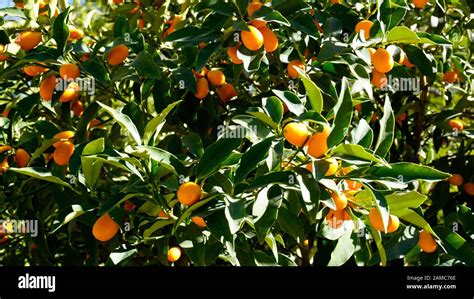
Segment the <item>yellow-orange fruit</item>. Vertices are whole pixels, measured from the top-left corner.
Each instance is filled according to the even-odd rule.
[[[71,105],[71,110],[75,116],[79,116],[79,117],[83,114],[84,110],[84,106],[82,102],[80,101],[74,101]]]
[[[16,43],[19,45],[22,50],[27,51],[31,50],[38,46],[39,43],[41,42],[42,36],[41,32],[37,31],[24,31],[19,34],[16,39]]]
[[[402,64],[407,67],[410,68],[414,67],[415,65],[410,62],[407,55],[405,54],[404,60],[403,60]]]
[[[31,157],[29,153],[25,150],[20,148],[21,149],[16,150],[15,157],[15,161],[17,165],[17,166],[21,168],[27,166],[28,163]]]
[[[129,53],[129,48],[125,45],[121,44],[112,48],[109,52],[107,56],[108,63],[111,65],[116,65],[120,64],[127,58]]]
[[[362,184],[356,181],[346,179],[345,182],[346,184],[348,189],[351,190],[357,190],[361,188],[362,188]]]
[[[73,143],[72,143],[68,141],[64,141],[55,149],[53,157],[56,164],[62,166],[66,165],[68,164],[70,159],[73,154],[75,149]]]
[[[255,11],[259,10],[263,5],[263,3],[259,2],[250,2],[247,8],[247,13],[249,17],[253,15]]]
[[[351,220],[351,218],[349,214],[345,209],[337,210],[330,209],[329,213],[327,214],[325,218],[327,223],[330,228],[336,229],[342,226],[344,221]]]
[[[418,243],[419,246],[424,252],[429,253],[435,252],[437,248],[437,244],[433,236],[428,232],[423,230],[421,231],[420,231]]]
[[[79,85],[75,82],[71,82],[68,86],[64,91],[59,100],[61,102],[65,102],[74,101],[78,99],[79,97],[79,93],[80,89]]]
[[[193,216],[191,219],[192,222],[198,226],[202,228],[206,227],[207,225],[205,221],[202,217],[198,216]]]
[[[405,121],[407,117],[407,114],[404,110],[403,112],[399,114],[396,118],[396,121],[401,122]]]
[[[368,20],[363,20],[358,23],[357,24],[355,28],[355,32],[358,33],[362,30],[364,31],[364,36],[366,40],[368,40],[370,36],[370,30],[374,23]]]
[[[373,59],[373,64],[375,69],[379,72],[384,74],[388,72],[392,69],[394,65],[394,61],[390,53],[386,50],[382,48],[378,48],[374,54]]]
[[[457,80],[457,76],[456,72],[452,71],[447,71],[443,76],[442,80],[445,82],[449,83],[453,83]]]
[[[415,8],[421,9],[425,7],[427,5],[428,1],[429,0],[413,0],[413,5],[414,3]]]
[[[93,226],[92,231],[93,236],[98,240],[104,242],[108,241],[114,237],[116,235],[120,228],[118,224],[112,219],[108,213],[106,213],[97,219]]]
[[[384,231],[384,229],[381,215],[380,214],[376,208],[375,207],[370,210],[369,215],[369,221],[372,226],[377,230],[380,231]],[[396,231],[398,228],[400,223],[398,217],[390,214],[389,217],[389,221],[387,227],[387,233],[391,233]]]
[[[259,50],[263,45],[264,41],[263,36],[259,30],[255,27],[250,25],[248,27],[249,30],[242,30],[241,33],[241,38],[242,42],[247,49],[254,51]]]
[[[7,145],[3,145],[1,146],[0,147],[0,154],[1,154],[6,151],[12,150],[13,148],[11,146]]]
[[[0,44],[0,61],[3,61],[8,59],[10,57],[6,55],[1,55],[6,52],[6,47],[2,44]]]
[[[227,102],[238,95],[237,92],[232,84],[228,83],[224,83],[222,86],[217,89],[217,93],[222,102],[226,103]]]
[[[31,65],[23,68],[23,71],[29,76],[33,77],[38,75],[47,71],[48,69],[44,67],[36,65]]]
[[[71,26],[69,28],[69,39],[72,40],[78,40],[84,37],[84,31],[82,29]]]
[[[259,28],[259,30],[263,36],[264,40],[264,45],[265,51],[269,53],[273,52],[278,48],[279,42],[277,37],[274,32],[270,29],[266,27],[261,27],[263,28]]]
[[[137,21],[137,26],[140,30],[141,29],[145,28],[146,25],[145,20],[144,18],[139,18]]]
[[[324,126],[322,132],[318,132],[312,135],[308,141],[306,145],[308,146],[307,151],[308,154],[314,158],[318,158],[322,156],[328,149],[327,143],[327,139],[329,135],[330,131],[328,126]]]
[[[465,183],[463,187],[464,187],[464,191],[469,195],[474,196],[474,183],[468,182],[470,183]]]
[[[225,76],[223,72],[219,70],[212,70],[207,73],[207,78],[210,83],[215,86],[220,86],[225,83]]]
[[[383,73],[378,72],[374,67],[372,70],[372,76],[371,83],[377,88],[381,88],[385,87],[388,83],[388,81],[387,76]]]
[[[287,71],[290,78],[295,79],[299,77],[299,75],[295,68],[293,67],[297,67],[304,71],[305,71],[305,67],[304,63],[298,60],[292,60],[294,61],[290,61],[287,67]]]
[[[76,134],[72,131],[63,131],[58,133],[53,136],[53,139],[61,139],[52,145],[56,148],[63,142],[66,141],[70,141],[75,135]]]
[[[259,29],[265,27],[266,25],[266,21],[262,20],[254,19],[255,20],[251,20],[250,19],[249,24]]]
[[[461,131],[465,128],[464,127],[463,123],[458,120],[453,119],[448,122],[448,123],[450,127],[454,130]]]
[[[123,0],[113,0],[114,4],[119,4],[123,3]]]
[[[306,124],[297,122],[293,122],[286,125],[283,130],[283,134],[285,139],[291,144],[298,147],[302,147],[306,142],[310,133]]]
[[[460,186],[463,184],[463,177],[459,174],[453,174],[448,180],[448,181],[451,185]]]
[[[65,80],[71,79],[75,79],[79,77],[80,75],[80,70],[78,66],[76,64],[68,63],[69,64],[64,64],[60,66],[59,71],[60,77]]]
[[[338,211],[344,209],[347,205],[347,199],[344,193],[334,192],[333,191],[330,195],[334,202],[336,206],[336,210]]]
[[[0,164],[0,174],[5,172],[9,167],[8,160],[8,158],[5,158]]]
[[[177,198],[180,203],[186,206],[190,206],[199,201],[201,197],[201,187],[197,184],[193,182],[186,182],[179,187],[177,193]]]
[[[237,64],[242,64],[243,62],[242,60],[237,57],[238,44],[237,46],[232,47],[227,50],[227,54],[230,58],[232,62],[232,63]]]
[[[181,249],[178,247],[173,247],[168,250],[167,258],[169,262],[174,262],[178,260],[181,256]]]
[[[43,80],[40,85],[40,95],[43,100],[47,101],[51,101],[52,99],[53,93],[55,89],[56,85],[56,79],[55,75],[51,75],[43,79]]]
[[[199,78],[196,82],[196,90],[195,97],[201,100],[207,97],[207,96],[209,92],[209,86],[208,82],[206,78]]]
[[[341,2],[341,0],[331,0],[329,1],[333,4],[340,4]]]

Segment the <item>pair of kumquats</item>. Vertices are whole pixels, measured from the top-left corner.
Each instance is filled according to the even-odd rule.
[[[16,164],[16,166],[20,168],[25,167],[27,166],[31,158],[30,154],[25,150],[21,148],[20,148],[15,151],[15,156],[14,160]],[[0,174],[4,173],[9,167],[8,160],[8,154],[0,164]],[[0,154],[2,154],[5,152],[13,150],[13,147],[12,147],[8,145],[3,145],[1,146],[0,147]]]
[[[209,71],[204,67],[200,72],[194,72],[197,79],[196,82],[196,90],[195,97],[202,100],[208,96],[209,90],[209,81],[216,89],[217,94],[223,103],[225,103],[237,96],[237,92],[232,84],[226,83],[226,79],[224,74],[221,70],[217,70],[217,69]]]
[[[73,142],[72,142],[75,135],[74,131],[63,131],[56,134],[53,138],[58,139],[53,145],[55,149],[53,154],[53,158],[56,164],[60,166],[64,166],[67,165],[75,150]]]

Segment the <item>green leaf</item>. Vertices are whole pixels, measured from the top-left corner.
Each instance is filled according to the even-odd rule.
[[[92,77],[98,81],[103,83],[106,85],[110,84],[110,79],[109,74],[103,64],[96,59],[98,58],[91,58],[80,65],[83,71],[91,75]]]
[[[304,104],[298,96],[293,93],[289,91],[286,91],[272,90],[273,93],[284,102],[287,106],[289,111],[297,115],[299,115],[306,111],[305,110]]]
[[[151,226],[147,229],[144,230],[143,237],[146,238],[150,237],[154,232],[164,227],[174,223],[176,221],[173,219],[163,220],[159,219],[161,220],[158,220]]]
[[[52,35],[54,39],[56,42],[58,55],[63,55],[65,47],[66,47],[68,36],[69,38],[69,29],[67,25],[68,18],[70,11],[70,7],[67,8],[67,9],[59,14],[54,21],[52,28]]]
[[[361,146],[360,145],[352,144],[339,144],[332,152],[336,155],[340,155],[344,156],[345,155],[351,157],[358,158],[363,160],[375,162],[383,165],[387,165],[388,166],[384,168],[390,169],[390,166],[384,159],[377,157],[367,150]]]
[[[222,196],[222,194],[215,194],[203,199],[202,199],[185,210],[185,211],[181,216],[176,222],[175,226],[173,227],[172,234],[175,234],[176,231],[181,223],[182,223],[188,218],[191,216],[192,212],[205,205],[215,198]]]
[[[136,58],[131,65],[137,72],[139,75],[145,78],[160,79],[161,77],[161,71],[157,64],[155,62],[152,55],[146,51],[142,51]]]
[[[193,132],[189,134],[182,137],[183,144],[188,147],[189,151],[194,155],[197,157],[202,157],[204,150],[200,135],[196,133]]]
[[[273,138],[268,138],[254,145],[246,152],[245,152],[241,158],[240,164],[235,173],[234,182],[238,183],[245,179],[248,174],[257,168],[258,164],[267,158],[269,153],[269,150],[272,145]]]
[[[216,43],[211,43],[207,45],[202,49],[200,51],[197,57],[196,66],[196,71],[200,72],[202,68],[206,65],[208,61],[214,53],[218,52],[221,48],[222,44],[219,42],[214,42]]]
[[[227,198],[226,203],[225,210],[224,210],[226,218],[227,219],[231,235],[232,234],[236,234],[240,229],[242,222],[245,217],[245,202],[240,199],[233,199],[228,196],[225,197]]]
[[[357,144],[362,146],[367,149],[371,147],[373,141],[374,135],[372,129],[369,125],[366,120],[362,118],[359,122],[359,123],[351,132],[351,143]]]
[[[81,159],[81,164],[84,177],[87,185],[93,190],[99,178],[100,172],[102,168],[104,159],[94,156],[82,156]]]
[[[406,45],[404,48],[406,54],[410,62],[414,64],[423,74],[427,76],[432,80],[434,80],[437,71],[435,62],[431,54],[429,57],[423,50],[416,46],[410,45]]]
[[[313,177],[313,176],[306,171],[301,169],[302,170],[297,170],[298,174],[296,178],[297,178],[298,183],[300,190],[301,196],[304,203],[304,209],[306,209],[308,219],[310,220],[310,223],[314,223],[316,220],[316,214],[318,211],[319,206],[319,202],[321,198],[321,194],[319,186],[317,181]]]
[[[267,22],[273,22],[286,26],[290,26],[290,22],[279,12],[274,10],[270,7],[266,6],[262,6],[259,10],[255,11],[253,15],[252,14],[251,19],[255,19],[264,20]]]
[[[353,107],[352,106],[352,98],[348,84],[347,78],[345,77],[342,79],[341,90],[338,101],[334,108],[334,115],[335,115],[331,132],[327,140],[327,145],[330,149],[335,146],[344,140],[345,136],[347,136],[352,118]]]
[[[352,231],[349,231],[340,238],[339,238],[336,246],[331,254],[331,258],[327,266],[341,266],[345,264],[355,252],[355,246],[354,241],[351,236],[352,236]]]
[[[308,98],[312,107],[312,110],[316,111],[317,113],[321,113],[323,108],[323,97],[321,91],[317,85],[300,69],[297,67],[295,67],[305,87]]]
[[[209,146],[205,151],[196,169],[196,173],[199,180],[210,175],[219,169],[219,166],[226,160],[233,150],[240,146],[242,140],[237,138],[221,138],[214,143]]]
[[[50,234],[52,234],[56,233],[59,229],[71,221],[88,212],[93,211],[93,209],[86,210],[85,211],[81,205],[76,204],[65,208],[58,214],[53,222],[53,229]]]
[[[282,230],[286,232],[292,236],[299,242],[303,240],[305,236],[304,233],[304,229],[303,224],[298,217],[285,208],[284,207],[280,207],[278,215],[278,222]]]
[[[405,183],[417,180],[419,179],[424,180],[433,181],[442,180],[450,177],[450,174],[440,171],[430,167],[413,163],[405,162],[396,163],[390,164],[390,167],[374,167],[369,169],[368,173],[372,176],[379,178],[393,178]]]
[[[276,194],[271,194],[270,190],[276,190],[277,187],[271,185],[262,189],[257,195],[256,201],[254,203],[252,209],[252,215],[257,218],[253,221],[255,221],[255,229],[259,243],[262,244],[265,239],[278,216],[278,210],[282,202],[282,193]]]
[[[429,224],[424,218],[414,211],[410,209],[404,209],[402,210],[393,210],[392,213],[396,216],[397,216],[403,220],[413,224],[426,231],[427,231],[437,238],[440,239],[437,235],[433,230]]]
[[[54,183],[71,189],[74,190],[71,185],[57,177],[52,174],[48,169],[44,168],[37,167],[33,167],[17,168],[12,167],[7,169],[9,170],[7,171],[11,171],[25,175],[38,179]]]
[[[375,148],[375,154],[383,158],[387,155],[393,142],[394,137],[395,119],[389,98],[388,96],[385,96],[384,111],[383,117],[380,120],[380,130]]]
[[[138,250],[135,248],[124,252],[114,252],[110,253],[108,262],[110,261],[112,265],[118,265],[131,258],[138,253]]]
[[[375,239],[376,244],[379,254],[382,266],[386,266],[387,262],[387,257],[386,252],[383,246],[382,242],[381,233],[375,229],[370,225],[369,224],[369,228],[373,237],[374,241]]]
[[[397,43],[414,44],[419,43],[422,41],[421,40],[415,32],[407,27],[403,26],[396,26],[387,33],[387,43]]]
[[[448,254],[456,258],[465,263],[469,266],[474,266],[474,253],[470,246],[468,242],[458,234],[450,229],[445,227],[435,227],[434,230],[441,240],[444,248]]]
[[[141,144],[141,138],[137,128],[136,127],[130,118],[126,115],[100,102],[96,102],[104,109],[132,136],[134,140],[137,144]]]
[[[165,120],[168,115],[173,109],[175,107],[183,101],[181,99],[170,104],[158,114],[158,115],[148,122],[145,128],[143,136],[143,144],[148,145],[150,140],[154,135],[159,133],[162,127],[163,126],[159,126],[163,124]]]
[[[165,150],[159,148],[148,146],[138,146],[135,148],[139,151],[132,152],[132,154],[137,156],[148,157],[158,162],[169,166],[169,170],[174,172],[176,171],[179,173],[185,173],[186,171],[182,163],[176,156],[169,152]]]
[[[82,154],[83,156],[101,153],[102,152],[105,150],[105,140],[104,138],[100,138],[88,143],[84,148],[82,152]]]
[[[274,123],[280,123],[283,117],[283,106],[281,100],[274,96],[270,96],[272,97],[264,98],[262,102],[263,103],[263,107],[266,112],[271,118]]]
[[[390,208],[390,211],[407,209],[408,208],[415,208],[419,207],[422,203],[426,201],[427,196],[421,194],[416,191],[411,191],[407,192],[398,192],[390,194],[385,196],[387,203]]]

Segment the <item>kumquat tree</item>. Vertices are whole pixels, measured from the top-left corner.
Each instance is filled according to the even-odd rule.
[[[102,0],[96,1],[8,0],[0,7],[0,265],[185,266],[231,265],[236,266],[427,266],[474,265],[474,215],[472,209],[474,194],[473,115],[474,79],[474,2],[466,0],[328,0],[314,1],[292,0],[253,1],[245,0]]]

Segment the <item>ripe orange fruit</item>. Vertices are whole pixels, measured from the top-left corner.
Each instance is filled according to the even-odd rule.
[[[217,93],[222,102],[226,103],[227,102],[238,95],[237,92],[232,84],[228,83],[224,83],[222,86],[217,89]]]
[[[416,9],[417,8],[421,9],[423,8],[427,5],[428,1],[429,0],[413,0],[413,3]]]
[[[369,215],[369,221],[372,226],[377,230],[380,231],[384,231],[384,229],[381,215],[380,214],[376,208],[375,207],[370,210]],[[400,222],[397,216],[389,214],[389,221],[387,227],[387,233],[391,233],[396,231],[398,229]]]
[[[15,159],[15,161],[18,167],[21,168],[27,166],[28,163],[31,157],[29,153],[25,150],[20,148],[16,150]]]
[[[42,36],[41,32],[35,31],[24,31],[19,34],[16,39],[16,43],[19,45],[22,50],[27,51],[31,50],[38,46],[39,43],[41,42]]]
[[[258,50],[263,46],[264,40],[263,36],[259,30],[255,27],[251,25],[248,26],[249,30],[242,30],[241,33],[241,38],[242,42],[247,49],[254,51]]]
[[[78,66],[76,64],[68,63],[69,64],[64,64],[60,66],[59,71],[60,77],[65,80],[71,79],[75,79],[79,77],[80,75],[80,70]]]
[[[302,147],[304,145],[307,140],[310,133],[306,124],[297,122],[291,122],[284,127],[283,131],[283,135],[286,140],[291,144],[298,147]]]
[[[84,106],[82,102],[80,101],[74,101],[71,105],[71,111],[72,111],[74,115],[79,117],[83,114],[84,110]]]
[[[415,65],[410,62],[407,55],[405,53],[404,59],[402,63],[405,66],[409,68],[411,68],[415,66]]]
[[[418,243],[419,246],[424,252],[429,253],[435,252],[437,248],[437,244],[433,236],[428,232],[423,230],[421,231],[420,231]]]
[[[451,185],[460,186],[463,184],[463,177],[459,174],[453,174],[448,180],[448,181]]]
[[[120,64],[127,58],[129,53],[129,48],[125,45],[121,44],[112,48],[109,52],[107,56],[107,60],[110,65],[116,65]]]
[[[167,214],[167,213],[162,210],[161,209],[158,215],[158,217],[162,218],[166,218],[167,219],[171,217]]]
[[[329,1],[333,4],[340,4],[341,2],[341,0],[331,0]]]
[[[322,132],[318,132],[312,135],[308,141],[306,145],[308,146],[307,151],[308,154],[314,158],[318,158],[322,156],[328,149],[327,143],[327,139],[329,135],[329,128],[328,126],[324,126]]]
[[[173,247],[168,250],[167,258],[169,262],[176,262],[181,256],[181,249],[178,247]]]
[[[299,77],[299,75],[295,68],[293,67],[297,67],[304,71],[305,71],[305,67],[304,63],[298,60],[292,60],[294,61],[290,61],[287,67],[287,71],[290,78],[295,79]]]
[[[448,122],[448,123],[450,127],[454,130],[461,131],[465,128],[464,127],[463,123],[458,120],[453,119]]]
[[[237,64],[242,64],[243,62],[242,60],[237,57],[237,50],[239,46],[240,45],[235,45],[237,46],[232,47],[227,50],[227,54],[230,58],[232,62],[232,63]]]
[[[247,8],[247,13],[249,17],[253,15],[255,11],[259,10],[263,5],[263,3],[259,2],[250,2]]]
[[[145,28],[146,25],[145,20],[144,18],[139,18],[137,21],[137,26],[140,30],[141,29]]]
[[[0,148],[0,154],[1,154],[6,151],[12,150],[13,148],[11,146],[7,145],[1,145]]]
[[[74,149],[74,144],[68,141],[64,141],[55,149],[53,157],[56,164],[62,166],[66,165],[68,164],[70,159],[74,152],[75,148]]]
[[[198,216],[193,216],[191,219],[193,223],[202,228],[206,227],[207,225],[205,221],[202,217]]]
[[[366,40],[368,40],[370,36],[370,30],[374,23],[368,20],[363,20],[358,23],[357,24],[355,28],[355,32],[358,33],[362,30],[364,30],[364,36]]]
[[[372,76],[371,83],[377,88],[381,88],[385,87],[388,83],[387,76],[383,73],[378,72],[374,67],[372,70]]]
[[[177,198],[180,203],[186,206],[190,206],[199,201],[201,197],[201,187],[197,184],[193,182],[187,182],[179,186],[177,193]]]
[[[40,95],[43,100],[47,101],[51,101],[55,87],[56,87],[56,79],[55,75],[51,75],[43,79],[43,80],[40,85]]]
[[[196,90],[195,97],[201,100],[207,97],[207,96],[209,92],[209,86],[208,82],[206,78],[199,78],[196,82]]]
[[[266,21],[262,20],[254,19],[255,20],[251,20],[250,19],[249,24],[259,29],[265,27],[266,25]]]
[[[74,101],[78,99],[79,97],[79,93],[80,89],[79,85],[75,82],[71,82],[68,86],[64,91],[59,100],[61,102],[65,102]]]
[[[349,214],[345,209],[337,210],[330,209],[329,213],[325,216],[326,221],[330,228],[336,229],[342,226],[344,221],[351,220],[351,218]]]
[[[108,241],[114,237],[116,235],[120,228],[118,224],[112,219],[108,213],[105,213],[105,214],[98,218],[94,224],[92,229],[92,233],[95,238],[100,241],[104,242]]]
[[[453,83],[457,80],[457,76],[456,72],[452,71],[447,71],[443,76],[442,80],[445,82],[449,83]]]
[[[396,118],[397,123],[398,122],[402,122],[405,121],[407,117],[407,114],[404,110],[403,112],[399,114]]]
[[[386,50],[382,48],[378,48],[374,54],[373,59],[373,63],[374,67],[378,72],[382,73],[386,73],[390,71],[393,67],[394,65],[394,61],[390,53]]]
[[[469,182],[464,184],[464,191],[469,195],[474,196],[474,183]]]
[[[264,45],[265,51],[269,53],[273,52],[278,48],[279,42],[277,37],[274,32],[270,29],[266,27],[263,27],[258,29],[261,33],[264,39]]]
[[[207,73],[207,78],[212,85],[216,86],[220,86],[225,83],[225,76],[223,72],[219,70],[212,70]]]
[[[69,26],[69,40],[78,40],[84,37],[84,31],[82,29],[74,27],[75,26]]]
[[[3,61],[8,59],[10,57],[6,55],[1,55],[6,52],[6,47],[2,44],[0,44],[0,61]]]
[[[71,141],[71,140],[75,135],[76,134],[72,131],[63,131],[58,133],[53,136],[54,139],[61,139],[53,144],[53,145],[56,149],[62,142],[67,141]]]
[[[347,199],[344,193],[334,192],[333,192],[330,194],[336,206],[336,209],[337,211],[342,210],[347,206]]]
[[[33,77],[38,75],[47,71],[48,69],[44,67],[36,65],[31,65],[23,68],[23,71],[29,76]]]

